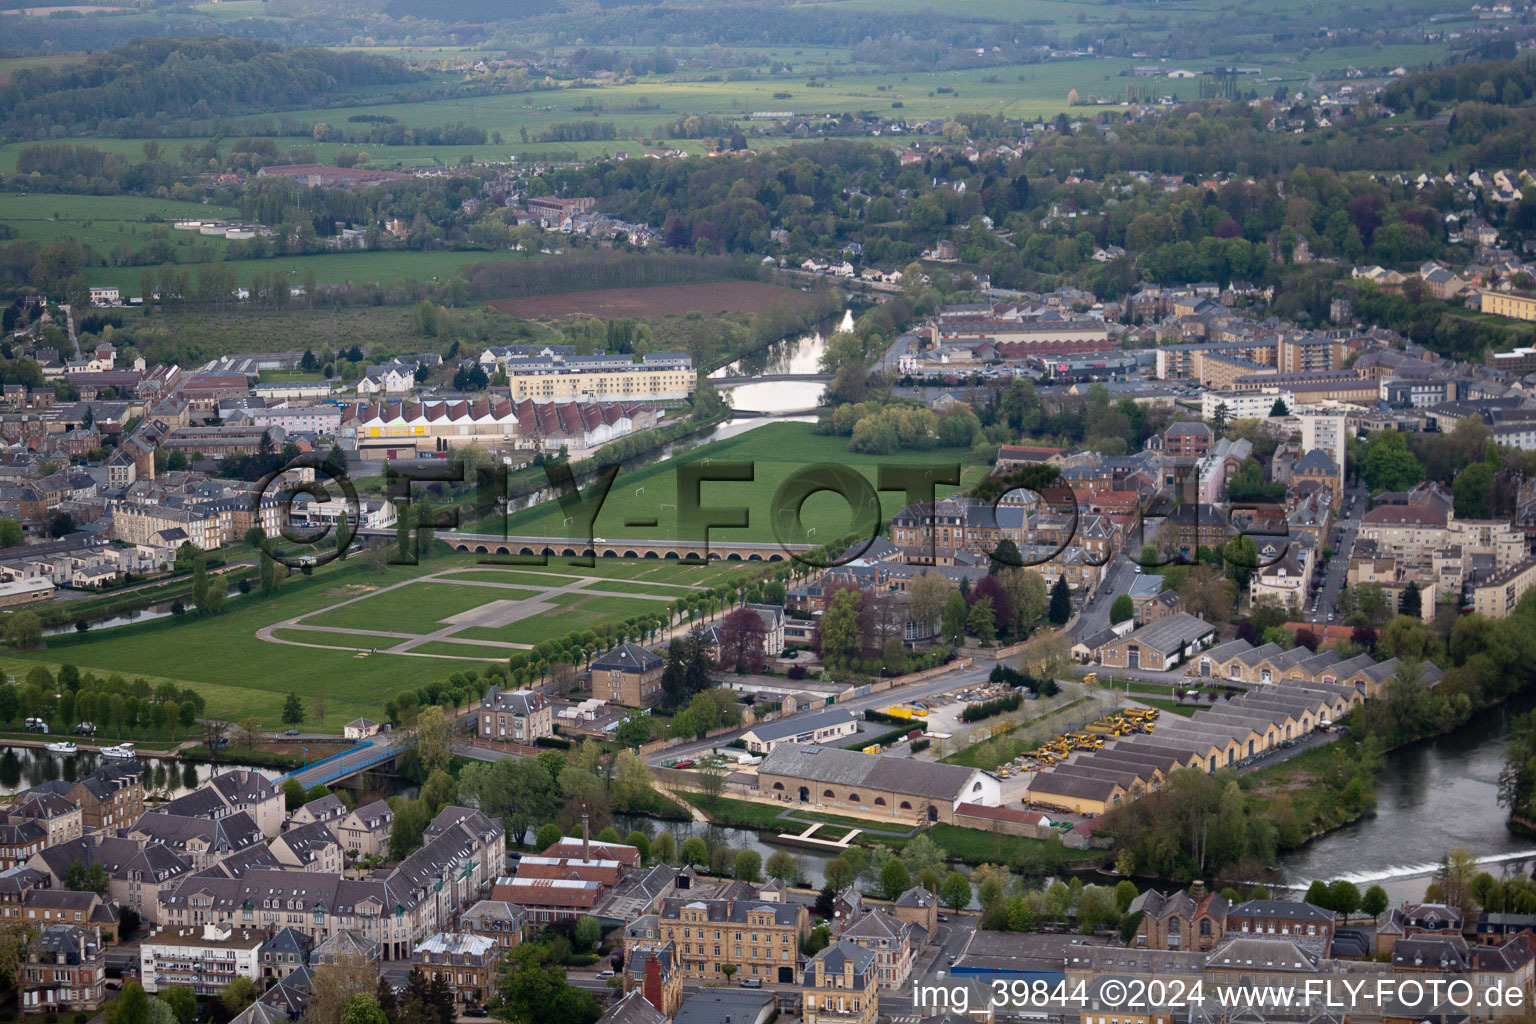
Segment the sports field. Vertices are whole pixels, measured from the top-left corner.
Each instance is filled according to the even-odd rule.
[[[283,698],[291,689],[306,698],[306,730],[321,731],[310,698],[325,696],[327,732],[358,716],[379,717],[384,703],[398,692],[468,669],[481,669],[543,640],[646,613],[667,614],[672,600],[749,570],[739,565],[694,567],[648,562],[605,562],[592,569],[572,567],[555,558],[547,568],[498,569],[480,566],[472,555],[451,555],[416,566],[388,566],[381,572],[355,558],[320,567],[312,577],[292,576],[274,598],[236,597],[221,615],[199,620],[194,614],[68,636],[50,637],[46,649],[8,654],[0,665],[20,678],[34,663],[75,665],[83,670],[194,687],[223,718],[237,721],[253,715],[269,728],[279,728]],[[622,593],[625,579],[645,579],[645,592]]]

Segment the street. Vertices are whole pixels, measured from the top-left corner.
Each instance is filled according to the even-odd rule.
[[[1108,628],[1111,624],[1109,618],[1111,607],[1116,597],[1129,591],[1137,575],[1135,564],[1123,554],[1119,554],[1107,565],[1103,582],[1092,597],[1092,604],[1085,603],[1070,631],[1071,639],[1075,641],[1082,639]]]
[[[1367,491],[1363,486],[1352,490],[1346,489],[1341,510],[1341,515],[1336,524],[1333,560],[1316,570],[1322,575],[1323,584],[1317,601],[1310,607],[1304,618],[1313,622],[1328,622],[1330,615],[1336,615],[1339,596],[1347,578],[1347,572],[1367,503]]]

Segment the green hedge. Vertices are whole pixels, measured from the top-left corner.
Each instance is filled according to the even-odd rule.
[[[926,731],[926,722],[912,722],[899,729],[891,731],[873,738],[863,738],[845,746],[845,749],[861,749],[870,745],[879,744],[883,746],[904,740],[907,734],[914,730]]]

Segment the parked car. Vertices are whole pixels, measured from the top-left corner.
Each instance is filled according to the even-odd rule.
[[[758,978],[748,978],[742,980],[740,987],[752,989],[760,989],[763,985],[762,979]]]
[[[292,728],[285,731],[283,735],[287,737],[295,737],[299,735],[299,730],[295,728]]]
[[[604,969],[596,973],[596,979],[605,979],[615,977],[615,971],[612,969]]]
[[[478,1006],[472,1006],[466,1008],[463,1012],[463,1016],[474,1018],[485,1018],[489,1017],[489,1013],[486,1008]]]

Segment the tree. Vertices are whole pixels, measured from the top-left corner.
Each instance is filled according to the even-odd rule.
[[[1071,618],[1072,609],[1069,589],[1064,574],[1057,578],[1050,591],[1049,620],[1053,625],[1062,626]]]
[[[24,531],[16,520],[8,518],[0,518],[0,548],[8,548],[18,546],[25,543]]]
[[[972,888],[966,876],[957,871],[951,871],[944,878],[941,884],[939,895],[941,902],[953,911],[958,912],[969,906],[972,896]]]
[[[755,884],[761,879],[762,865],[762,856],[754,850],[746,849],[739,852],[735,859],[733,875],[737,880]]]
[[[408,748],[412,751],[423,775],[430,775],[433,771],[446,770],[451,758],[451,725],[441,706],[433,705],[422,710],[418,715],[407,741]]]
[[[1278,417],[1284,417],[1289,415],[1289,410],[1282,397],[1277,397],[1270,410],[1269,417],[1273,418]]]
[[[1409,490],[1423,478],[1424,469],[1409,447],[1406,435],[1396,430],[1381,430],[1373,433],[1366,445],[1365,455],[1361,463],[1361,475],[1373,492]]]
[[[349,996],[341,1012],[340,1024],[389,1024],[387,1016],[372,993],[360,992]]]
[[[1362,895],[1357,886],[1347,880],[1341,879],[1329,884],[1329,907],[1347,918],[1362,907]]]
[[[1361,907],[1364,912],[1374,917],[1383,913],[1389,906],[1389,897],[1384,888],[1378,884],[1373,884],[1365,892],[1362,898]]]
[[[1123,879],[1114,886],[1113,895],[1115,904],[1120,913],[1126,913],[1138,894],[1136,885],[1128,879]]]
[[[1398,610],[1401,615],[1422,618],[1422,600],[1420,588],[1416,581],[1410,580],[1401,593]]]
[[[971,605],[967,620],[969,632],[977,637],[982,646],[990,645],[995,637],[995,612],[991,598],[983,597],[978,599]]]
[[[1258,553],[1256,544],[1252,537],[1240,534],[1234,537],[1221,547],[1221,554],[1226,578],[1234,582],[1239,593],[1246,591],[1252,576],[1258,570]]]
[[[548,951],[532,943],[516,947],[504,956],[498,986],[501,997],[500,1016],[511,1024],[593,1024],[601,1014],[593,995],[568,984],[564,969],[547,960]]]
[[[942,616],[941,635],[943,641],[953,646],[964,644],[967,620],[969,610],[964,597],[958,590],[951,590],[947,596]]]
[[[247,746],[248,754],[254,754],[254,744],[260,737],[260,719],[255,716],[249,716],[236,724],[236,740]]]
[[[820,917],[827,920],[831,920],[835,912],[837,891],[829,882],[820,890],[814,904],[814,911]]]
[[[789,884],[799,880],[801,873],[801,868],[796,858],[786,851],[780,850],[773,852],[767,859],[765,867],[766,872],[769,877],[784,883]]]
[[[1435,874],[1432,889],[1436,892],[1432,898],[1427,892],[1426,897],[1462,910],[1463,920],[1476,915],[1478,908],[1472,889],[1472,882],[1481,870],[1475,854],[1463,847],[1456,847],[1446,853]]]
[[[894,900],[911,887],[911,876],[905,864],[897,858],[891,858],[880,871],[880,881],[883,894],[887,900]]]
[[[694,835],[685,840],[681,846],[680,855],[684,863],[689,866],[697,866],[706,862],[708,858],[708,848],[703,839]]]
[[[149,998],[138,980],[126,980],[123,985],[119,998],[108,1005],[104,1015],[105,1024],[150,1024],[150,1008]]]
[[[562,837],[562,833],[558,825],[552,823],[548,823],[539,828],[535,838],[535,847],[541,850],[547,849],[560,841]]]
[[[253,980],[243,975],[238,975],[219,991],[219,1000],[226,1012],[232,1016],[238,1014],[255,1001],[259,994]]]
[[[838,856],[829,860],[822,871],[827,885],[838,891],[844,890],[852,884],[855,878],[855,873],[851,864],[846,857]]]
[[[42,624],[38,614],[29,610],[23,610],[13,614],[6,623],[4,629],[4,637],[7,644],[18,650],[29,650],[41,648],[43,644]]]
[[[1134,604],[1129,594],[1121,594],[1116,597],[1110,608],[1110,621],[1112,625],[1135,618]]]
[[[282,722],[289,725],[298,725],[302,723],[304,718],[304,710],[299,695],[295,692],[290,691],[286,697],[281,718]]]
[[[65,878],[65,888],[70,891],[85,892],[93,892],[104,897],[107,895],[109,881],[104,866],[96,861],[88,864],[83,861],[73,861],[67,870]]]
[[[578,948],[585,950],[595,947],[601,941],[601,926],[597,919],[588,915],[584,915],[577,919],[573,932],[573,937]]]
[[[637,747],[649,741],[651,737],[651,717],[638,709],[630,712],[615,728],[615,740],[627,747]]]
[[[262,594],[269,596],[277,591],[281,581],[281,577],[276,561],[263,549],[259,559],[259,581]]]
[[[198,1014],[198,1002],[195,994],[190,987],[177,985],[159,987],[157,998],[169,1006],[178,1024],[193,1024]]]
[[[949,580],[933,572],[923,572],[914,578],[909,585],[909,610],[912,620],[926,633],[939,625],[945,610],[948,596],[954,588]]]

